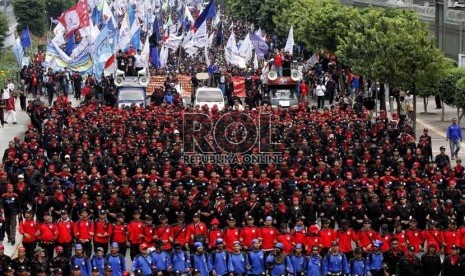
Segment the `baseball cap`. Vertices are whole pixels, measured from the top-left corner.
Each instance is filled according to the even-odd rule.
[[[79,244],[79,243],[75,245],[75,250],[82,250],[83,248],[82,244]]]
[[[282,243],[276,243],[275,248],[277,248],[282,250],[284,247]]]

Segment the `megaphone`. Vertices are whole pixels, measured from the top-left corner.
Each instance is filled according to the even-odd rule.
[[[278,76],[277,75],[276,71],[272,70],[268,73],[268,79],[272,81],[276,80]]]
[[[300,81],[300,76],[298,70],[295,70],[295,69],[291,71],[291,79],[294,81]]]
[[[149,83],[149,78],[147,76],[143,75],[144,76],[139,77],[139,84],[142,86],[147,86]]]
[[[139,77],[142,76],[146,76],[146,69],[142,69],[138,71],[138,75]]]
[[[121,70],[117,69],[116,74],[116,76],[125,76],[125,72]]]
[[[124,78],[121,76],[117,76],[114,81],[116,87],[117,85],[118,87],[122,85],[124,81]]]

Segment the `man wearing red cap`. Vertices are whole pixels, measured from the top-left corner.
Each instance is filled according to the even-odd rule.
[[[223,238],[223,233],[221,229],[219,229],[219,221],[217,218],[213,218],[210,224],[211,226],[210,230],[209,228],[208,237],[208,246],[210,250],[214,249],[216,245],[216,240],[222,238]]]
[[[20,203],[19,196],[14,192],[14,188],[12,184],[8,184],[6,193],[2,195],[1,205],[4,209],[5,223],[5,228],[7,235],[8,240],[13,246],[15,243],[16,228],[17,222],[17,217],[20,212]]]
[[[56,256],[51,259],[50,262],[50,269],[53,270],[61,269],[62,273],[64,273],[64,275],[69,275],[69,265],[70,259],[65,256],[64,253],[64,248],[60,246],[56,246]]]

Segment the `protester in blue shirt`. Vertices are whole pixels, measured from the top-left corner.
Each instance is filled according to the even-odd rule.
[[[152,258],[152,269],[156,269],[157,271],[161,271],[165,274],[166,274],[172,270],[171,258],[167,252],[163,250],[163,242],[158,240],[155,246],[155,250],[152,252],[150,254]]]
[[[263,250],[261,250],[260,246],[260,242],[258,239],[254,239],[253,241],[252,239],[252,250],[248,252],[248,260],[249,264],[248,267],[248,271],[249,275],[254,276],[262,275],[266,272],[265,261],[265,255]]]
[[[191,255],[191,265],[193,269],[197,269],[200,273],[200,276],[208,276],[212,269],[207,255],[204,251],[203,243],[199,242],[195,242],[194,245],[194,254]]]
[[[233,252],[230,253],[230,258],[232,266],[232,271],[235,276],[242,276],[246,274],[247,272],[247,268],[248,262],[246,254],[241,251],[242,247],[241,243],[239,241],[235,241],[233,244]]]
[[[295,253],[288,257],[289,259],[289,264],[293,267],[289,270],[292,270],[294,276],[300,275],[303,272],[305,272],[307,263],[305,256],[302,253],[303,248],[302,244],[296,244],[294,252]]]
[[[322,274],[325,275],[334,276],[344,274],[349,274],[349,266],[346,257],[343,253],[339,251],[339,245],[337,241],[333,241],[330,249],[328,253],[323,260],[323,265]]]
[[[105,256],[105,264],[106,268],[110,267],[112,272],[111,276],[118,276],[122,275],[123,272],[126,272],[126,266],[125,259],[123,255],[119,253],[119,247],[118,243],[114,242],[111,245],[111,249],[110,253]]]
[[[454,118],[452,120],[452,124],[448,127],[446,135],[446,141],[450,141],[451,159],[453,160],[458,157],[458,153],[461,147],[460,141],[461,143],[462,141],[462,134],[460,126],[457,124],[457,120],[458,119]]]
[[[71,267],[79,266],[81,273],[82,276],[91,276],[92,265],[88,257],[84,255],[83,248],[82,244],[76,244],[75,247],[75,255],[71,257],[70,264],[71,262]]]
[[[96,250],[96,254],[92,257],[91,262],[92,267],[97,267],[99,271],[100,275],[102,275],[104,274],[105,262],[104,254],[104,250],[102,247],[98,247]]]
[[[373,252],[368,254],[367,263],[367,265],[368,269],[372,276],[379,276],[384,275],[384,270],[383,266],[384,260],[383,255],[381,250],[382,242],[376,239],[373,243]]]
[[[210,261],[212,268],[212,274],[216,276],[219,276],[226,275],[231,272],[233,272],[233,268],[229,252],[225,251],[224,248],[224,240],[220,238],[215,241],[216,250],[210,253]]]
[[[288,273],[293,273],[293,271],[286,270],[286,268],[290,268],[292,267],[286,264],[287,260],[287,257],[283,250],[284,247],[282,243],[277,243],[275,246],[274,251],[267,257],[266,262],[267,265],[271,276],[279,276],[284,275]]]
[[[311,254],[307,262],[307,267],[306,265],[307,271],[306,276],[320,276],[322,272],[322,258],[319,254],[319,248],[318,246],[314,246],[313,245]]]
[[[367,265],[366,263],[366,259],[362,257],[362,249],[358,247],[354,249],[354,258],[353,258],[349,261],[350,271],[350,276],[354,276],[356,275],[363,276],[367,275],[368,271]]]
[[[187,253],[182,250],[182,246],[178,243],[174,243],[173,246],[174,250],[171,256],[171,260],[173,271],[178,271],[180,274],[189,273],[191,268],[190,259],[190,258]]]
[[[132,266],[132,271],[135,273],[136,269],[140,269],[142,271],[142,275],[145,276],[152,275],[152,258],[149,254],[148,252],[148,248],[147,244],[143,243],[139,246],[140,253],[134,257],[134,258]]]

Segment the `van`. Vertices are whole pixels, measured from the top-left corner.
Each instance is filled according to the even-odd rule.
[[[210,108],[209,109],[213,108],[213,106],[217,106],[218,110],[223,110],[225,106],[225,102],[224,97],[221,90],[219,88],[211,87],[199,87],[198,89],[197,87],[195,98],[194,105],[198,105],[201,107],[205,105],[206,105]]]
[[[118,108],[120,108],[124,106],[130,106],[134,104],[138,106],[142,106],[141,105],[145,107],[147,104],[146,96],[146,92],[144,87],[143,87],[122,86],[117,88],[117,104]]]

